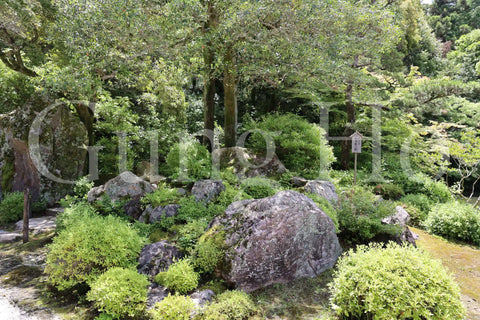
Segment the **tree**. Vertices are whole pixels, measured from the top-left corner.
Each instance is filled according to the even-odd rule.
[[[476,29],[467,34],[460,37],[456,43],[456,49],[448,54],[448,59],[450,60],[452,68],[449,72],[453,77],[466,81],[476,81],[480,79],[480,29]]]
[[[0,60],[9,68],[25,75],[32,77],[37,76],[37,73],[31,68],[44,60],[44,54],[47,49],[47,42],[45,37],[47,28],[53,20],[54,14],[54,8],[49,1],[33,0],[4,0],[0,5]]]

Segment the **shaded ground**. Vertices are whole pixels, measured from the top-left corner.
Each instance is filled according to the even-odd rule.
[[[413,232],[417,233],[421,237],[417,242],[418,246],[426,250],[431,253],[433,257],[442,260],[443,264],[454,274],[455,278],[459,285],[462,293],[462,299],[466,306],[469,320],[480,320],[480,249],[473,247],[449,242],[439,237],[431,235],[419,229],[411,228]]]

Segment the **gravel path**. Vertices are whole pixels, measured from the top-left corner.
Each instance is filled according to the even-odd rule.
[[[32,316],[28,316],[25,312],[21,311],[18,307],[14,305],[9,301],[8,296],[7,290],[0,288],[0,319],[5,320],[40,320],[39,318]]]

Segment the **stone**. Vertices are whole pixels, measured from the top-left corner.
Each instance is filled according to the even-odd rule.
[[[315,194],[326,199],[330,202],[336,202],[338,199],[338,195],[336,194],[336,190],[334,185],[330,181],[316,180],[311,180],[306,183],[304,187],[306,193],[310,193]]]
[[[50,216],[43,216],[45,217],[34,218],[30,218],[29,221],[29,231],[33,233],[33,235],[54,231],[56,228],[56,217]],[[22,219],[15,224],[15,229],[18,230],[23,230],[23,219]]]
[[[155,277],[159,272],[166,271],[171,264],[175,261],[181,259],[183,255],[178,248],[174,245],[164,240],[159,242],[158,242],[147,245],[142,249],[139,258],[138,272],[147,275],[151,278]]]
[[[208,290],[198,291],[197,291],[191,294],[190,297],[192,300],[197,306],[201,308],[207,304],[207,303],[211,302],[215,294],[212,290]]]
[[[103,195],[108,195],[111,201],[116,201],[126,199],[138,199],[146,194],[154,191],[153,186],[148,182],[135,175],[131,172],[125,171],[118,176],[108,181],[104,185],[93,188],[88,192],[88,201],[93,202],[100,199]]]
[[[400,206],[395,207],[396,212],[392,215],[382,219],[382,223],[386,224],[399,226],[401,228],[401,232],[396,235],[384,235],[382,241],[386,242],[389,241],[394,241],[399,244],[408,243],[416,247],[416,240],[420,237],[411,231],[408,227],[408,223],[410,219],[410,216],[406,210]]]
[[[172,217],[177,215],[178,214],[178,210],[180,206],[175,204],[171,204],[171,205],[162,206],[153,208],[153,207],[149,205],[142,214],[139,218],[139,222],[148,223],[154,223],[161,220],[164,217]]]
[[[241,179],[262,176],[267,176],[265,177],[273,176],[285,173],[287,170],[275,153],[269,160],[264,156],[257,154],[253,151],[242,147],[231,147],[229,148],[223,148],[217,149],[212,152],[212,161],[214,166],[222,170],[226,168],[233,168],[234,173]]]
[[[304,178],[300,177],[292,177],[291,182],[291,184],[295,187],[304,187],[308,182],[308,180]]]
[[[191,193],[195,197],[198,202],[208,203],[215,199],[221,192],[225,190],[225,187],[221,180],[200,180],[195,182],[192,188]]]
[[[138,220],[143,213],[142,204],[140,200],[141,199],[132,199],[125,204],[123,210],[124,208],[124,213],[135,220]]]
[[[155,306],[155,304],[161,301],[168,296],[168,291],[166,288],[155,283],[152,283],[148,290],[147,299],[147,309],[149,310]]]
[[[32,101],[27,103],[21,108],[5,114],[0,114],[0,179],[3,185],[3,192],[18,191],[23,191],[28,187],[33,201],[44,198],[50,207],[66,195],[71,192],[72,185],[60,180],[73,181],[84,175],[87,151],[82,145],[88,145],[88,139],[85,127],[76,115],[70,111],[69,106],[57,104],[46,116],[39,127],[33,127],[32,123],[43,109],[54,104],[54,100],[49,100],[48,96],[43,94]],[[31,129],[32,137],[38,137],[38,144],[31,144],[29,134]],[[44,176],[47,170],[55,178]]]
[[[0,243],[10,243],[22,240],[22,234],[18,233],[6,232],[0,231]]]
[[[218,272],[225,279],[227,284],[248,292],[277,283],[286,283],[302,277],[314,277],[326,270],[333,267],[342,251],[335,231],[333,222],[311,199],[304,195],[294,191],[282,191],[273,196],[256,200],[245,200],[233,203],[228,207],[223,215],[218,217],[212,222],[210,232],[225,232],[225,245],[226,251],[224,260]]]
[[[62,207],[56,207],[52,208],[47,208],[45,211],[45,215],[48,216],[57,216],[59,214],[64,212],[64,208]]]

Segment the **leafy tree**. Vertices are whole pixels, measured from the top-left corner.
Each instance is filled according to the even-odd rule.
[[[9,68],[28,76],[33,77],[38,75],[32,67],[41,63],[44,59],[44,53],[48,49],[46,36],[48,27],[53,20],[55,12],[54,8],[49,1],[35,0],[5,0],[0,3],[0,60]]]
[[[449,53],[448,57],[453,68],[450,72],[454,77],[466,81],[476,81],[480,79],[480,29],[476,29],[467,34],[460,37],[456,43],[456,49]]]

